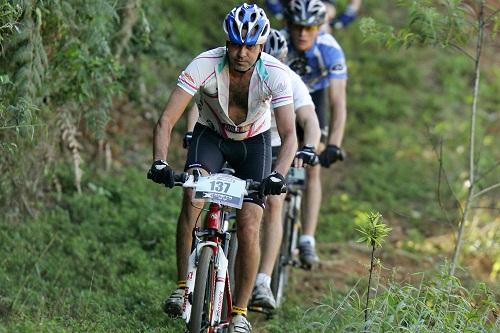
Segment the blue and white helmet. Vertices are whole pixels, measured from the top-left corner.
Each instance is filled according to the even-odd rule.
[[[291,0],[285,10],[285,16],[288,21],[294,24],[305,26],[317,26],[321,25],[325,22],[326,16],[326,7],[324,3],[320,0]]]
[[[267,40],[264,46],[263,51],[273,56],[278,59],[285,58],[288,52],[287,42],[284,35],[279,31],[275,29],[271,29]]]
[[[223,27],[229,41],[236,44],[243,45],[248,45],[263,44],[266,42],[270,29],[270,23],[263,9],[254,4],[249,5],[245,3],[232,9],[228,14],[223,23]],[[242,31],[246,29],[246,35],[243,39]]]

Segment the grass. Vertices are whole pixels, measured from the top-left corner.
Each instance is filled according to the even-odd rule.
[[[500,321],[498,317],[498,311],[499,305],[494,296],[484,284],[479,284],[471,290],[467,290],[461,285],[459,280],[443,273],[431,279],[424,279],[423,274],[419,285],[391,282],[386,286],[379,285],[376,289],[372,289],[373,295],[370,300],[368,321],[364,322],[364,301],[366,296],[358,292],[364,288],[361,280],[352,288],[343,294],[332,288],[330,292],[326,293],[319,304],[306,307],[286,304],[284,309],[268,326],[269,333],[294,332],[326,332],[330,333],[343,332],[365,332],[460,333],[464,332],[477,333],[495,333],[500,329]]]
[[[181,329],[182,325],[168,319],[163,314],[159,304],[175,285],[174,237],[180,191],[175,190],[167,192],[162,188],[146,181],[142,171],[131,169],[115,178],[102,177],[97,184],[87,184],[86,193],[66,195],[62,201],[48,209],[36,219],[17,224],[0,223],[0,309],[0,332],[89,332],[108,332],[112,331],[129,332],[170,332]]]

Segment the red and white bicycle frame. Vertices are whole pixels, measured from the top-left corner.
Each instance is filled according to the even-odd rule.
[[[228,326],[231,315],[232,305],[231,291],[228,272],[228,259],[225,254],[223,249],[224,239],[222,239],[229,227],[227,220],[223,218],[222,206],[217,203],[211,203],[208,210],[206,220],[206,228],[199,231],[195,231],[194,241],[198,240],[193,251],[190,256],[188,262],[188,271],[184,298],[182,318],[189,324],[192,306],[191,300],[194,290],[196,278],[198,262],[201,251],[204,247],[210,247],[213,252],[215,260],[214,264],[216,273],[209,277],[211,286],[210,291],[214,291],[210,298],[212,306],[209,315],[210,324],[208,332],[213,332],[217,329]],[[224,298],[226,296],[227,312],[227,319],[222,322],[222,313]],[[204,238],[200,241],[196,234],[200,235]]]

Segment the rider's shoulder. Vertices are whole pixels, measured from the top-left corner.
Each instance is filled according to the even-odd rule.
[[[340,45],[337,41],[330,33],[322,31],[318,35],[316,40],[316,44],[321,48],[328,48],[341,49]]]
[[[279,75],[284,73],[283,72],[289,73],[288,72],[287,66],[280,61],[274,57],[262,51],[261,55],[261,59],[263,64],[265,68],[268,72],[275,72]]]

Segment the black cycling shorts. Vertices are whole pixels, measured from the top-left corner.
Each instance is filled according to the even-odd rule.
[[[218,173],[226,161],[235,171],[234,176],[244,180],[250,179],[260,182],[271,173],[271,139],[269,130],[245,140],[239,141],[229,139],[221,137],[218,133],[208,127],[201,124],[197,123],[193,131],[193,136],[188,150],[187,159],[185,166],[185,171],[189,169],[198,167],[203,169],[210,173]],[[257,204],[264,208],[265,198],[259,198],[258,193],[253,192],[244,197],[244,202],[252,202]]]
[[[310,93],[312,99],[315,106],[315,109],[321,131],[321,142],[325,143],[328,133],[328,127],[326,117],[326,96],[328,88],[321,89]],[[300,126],[296,126],[297,130],[297,136],[299,141],[303,141],[304,134],[303,130]]]

